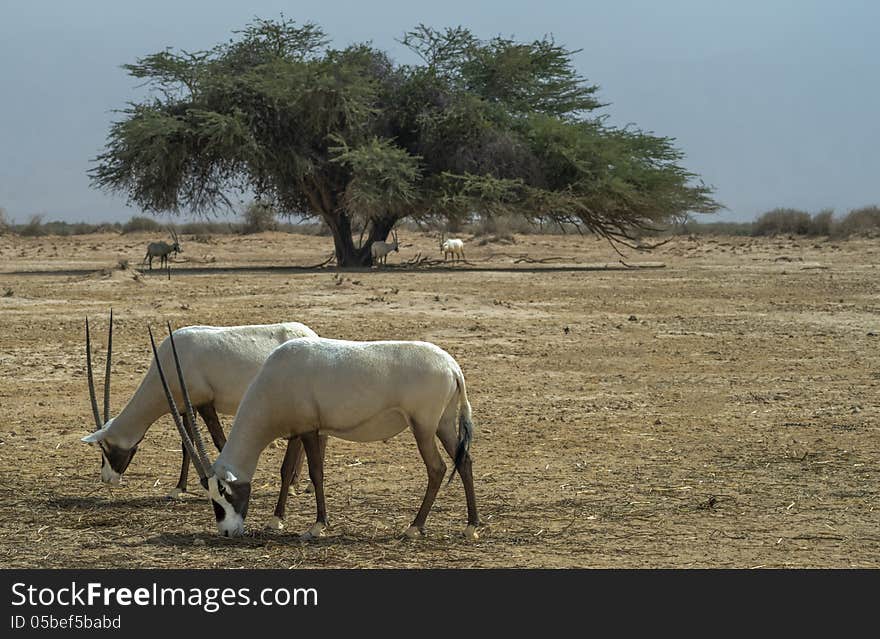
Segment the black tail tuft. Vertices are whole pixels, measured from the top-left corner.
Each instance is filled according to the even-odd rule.
[[[453,470],[447,482],[447,486],[451,482],[455,475],[456,471],[460,472],[460,468],[465,459],[468,454],[473,434],[473,425],[470,419],[464,415],[460,415],[459,420],[459,440],[455,455]]]

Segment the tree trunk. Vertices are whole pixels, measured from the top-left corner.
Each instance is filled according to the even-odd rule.
[[[325,215],[325,219],[333,235],[337,266],[344,268],[371,266],[371,255],[368,250],[365,255],[363,251],[356,248],[351,233],[351,226],[349,218],[344,214]]]
[[[355,246],[351,231],[351,222],[348,216],[342,212],[335,215],[324,215],[325,220],[333,235],[337,266],[343,268],[360,268],[372,266],[372,257],[371,248],[373,241],[384,241],[396,221],[396,218],[387,216],[373,221],[370,232],[363,245],[359,248]]]

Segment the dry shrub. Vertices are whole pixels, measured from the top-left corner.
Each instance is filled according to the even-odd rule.
[[[122,233],[124,234],[136,232],[158,232],[163,231],[163,226],[157,221],[151,218],[142,216],[134,216],[122,225]]]
[[[838,224],[836,230],[837,234],[842,236],[855,235],[869,235],[880,232],[880,207],[875,205],[864,207],[850,211]]]
[[[35,214],[30,217],[29,221],[18,229],[18,234],[25,237],[35,237],[44,236],[46,232],[42,224],[43,216],[39,214]]]
[[[777,208],[762,214],[755,222],[752,229],[752,235],[761,236],[790,234],[805,235],[809,232],[811,219],[810,214],[801,210],[789,208]]]
[[[259,232],[273,231],[277,229],[276,210],[269,204],[258,201],[255,201],[249,204],[243,215],[244,222],[241,231],[244,234],[261,233]]]
[[[832,235],[834,222],[833,219],[833,210],[827,209],[814,214],[810,222],[808,234],[814,236],[828,236]]]

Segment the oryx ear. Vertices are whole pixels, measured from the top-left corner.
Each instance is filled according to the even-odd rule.
[[[237,481],[237,478],[231,471],[227,470],[225,476],[225,481],[229,483],[229,482],[233,482]]]
[[[87,443],[92,444],[97,443],[105,439],[106,435],[106,429],[101,429],[81,438],[81,441]]]

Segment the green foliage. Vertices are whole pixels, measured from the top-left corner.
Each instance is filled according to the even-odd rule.
[[[719,209],[710,189],[680,165],[684,157],[671,140],[632,128],[613,128],[592,113],[598,108],[597,90],[574,70],[573,57],[577,52],[558,45],[550,38],[523,43],[500,37],[483,41],[462,27],[440,31],[421,25],[405,35],[402,42],[423,58],[423,65],[400,65],[367,43],[334,49],[318,25],[300,25],[283,17],[279,20],[255,20],[230,41],[203,52],[163,50],[124,67],[154,90],[151,98],[123,109],[89,175],[95,187],[124,193],[144,210],[205,213],[233,209],[231,193],[253,193],[285,214],[320,218],[332,232],[340,265],[370,262],[369,246],[403,218],[461,225],[475,210],[485,216],[518,216],[530,223],[568,225],[619,240],[692,211],[711,212]],[[357,247],[351,234],[360,231],[362,242]]]

